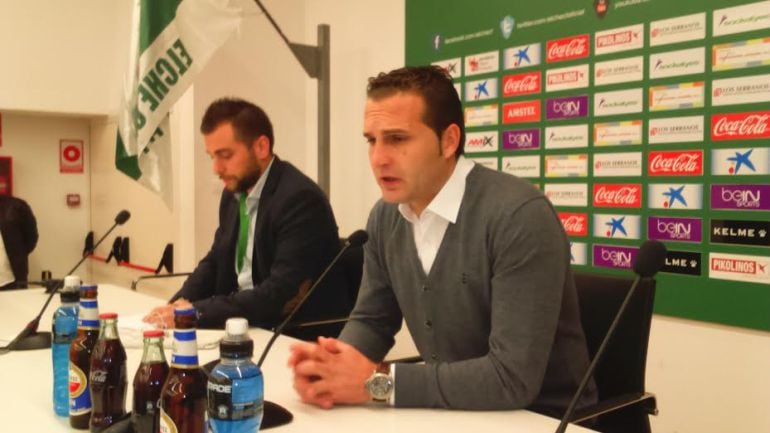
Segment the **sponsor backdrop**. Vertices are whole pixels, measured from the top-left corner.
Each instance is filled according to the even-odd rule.
[[[770,126],[770,1],[678,0],[554,0],[534,3],[503,0],[406,0],[406,64],[437,64],[449,70],[463,101],[468,132],[467,155],[483,165],[526,178],[542,189],[556,207],[572,243],[573,267],[608,274],[628,274],[639,245],[645,238],[662,240],[670,251],[663,273],[659,274],[656,313],[770,330]]]

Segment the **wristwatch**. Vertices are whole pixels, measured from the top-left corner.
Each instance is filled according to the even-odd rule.
[[[394,389],[394,382],[393,378],[389,373],[389,365],[385,365],[377,368],[373,373],[366,381],[364,385],[370,396],[372,401],[380,403],[387,403]]]

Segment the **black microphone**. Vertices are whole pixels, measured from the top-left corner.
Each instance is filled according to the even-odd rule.
[[[304,296],[282,322],[276,327],[272,336],[262,353],[256,365],[261,367],[274,342],[304,303],[311,295],[315,289],[335,265],[346,250],[352,247],[359,247],[368,241],[368,233],[363,230],[358,230],[349,236],[345,243],[338,253],[320,276],[316,280]]]
[[[596,367],[601,358],[608,343],[614,334],[616,328],[626,309],[628,304],[642,278],[649,278],[655,275],[663,266],[665,262],[667,251],[665,245],[658,241],[650,240],[646,240],[641,246],[633,265],[633,270],[636,276],[606,334],[578,387],[555,433],[564,433],[571,417],[574,413],[577,403],[591,378]]]
[[[43,349],[51,347],[51,332],[37,332],[40,320],[51,300],[63,283],[63,280],[56,280],[45,303],[40,311],[12,341],[7,345],[0,349],[0,355],[12,350],[32,350]],[[117,226],[125,223],[130,217],[130,213],[126,210],[122,210],[116,216],[113,226],[87,251],[83,255],[77,263],[66,275],[71,275]]]

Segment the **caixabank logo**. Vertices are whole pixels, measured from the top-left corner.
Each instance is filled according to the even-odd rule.
[[[770,285],[770,257],[763,256],[720,253],[714,252],[709,255],[710,278],[755,283],[766,284]]]
[[[694,210],[702,209],[703,184],[649,184],[649,200],[648,207],[652,209],[671,209]]]
[[[755,175],[765,175],[770,174],[770,148],[738,148],[736,149],[716,149],[712,150],[712,174],[717,175],[730,175],[734,176]]]
[[[770,222],[766,221],[734,220],[715,219],[711,219],[710,238],[711,243],[753,246],[770,247]]]
[[[520,69],[542,64],[541,63],[541,57],[542,45],[539,43],[530,44],[508,48],[504,50],[504,67],[506,70],[513,69]]]
[[[601,214],[595,214],[593,218],[593,233],[594,237],[608,238],[613,239],[639,239],[641,235],[641,217],[637,215]]]
[[[675,274],[695,276],[700,276],[702,273],[702,254],[697,252],[670,250],[668,250],[666,256],[661,272],[671,273]]]

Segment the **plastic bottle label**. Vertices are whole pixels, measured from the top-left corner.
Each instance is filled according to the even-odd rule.
[[[174,422],[168,414],[160,407],[159,431],[161,433],[178,433],[178,430]]]
[[[209,418],[223,420],[241,420],[253,417],[261,414],[262,410],[263,401],[260,395],[261,388],[260,384],[261,376],[256,376],[251,378],[237,379],[223,383],[216,383],[209,381],[207,385],[208,390],[209,408]]]
[[[85,413],[90,413],[92,404],[91,403],[90,393],[88,390],[88,379],[84,372],[75,364],[70,361],[69,375],[70,416],[86,414]]]

